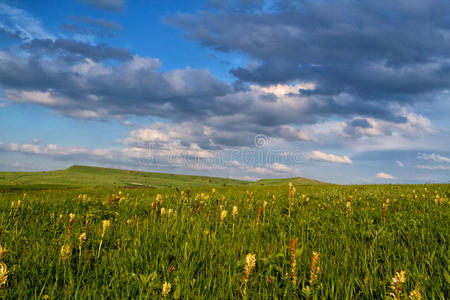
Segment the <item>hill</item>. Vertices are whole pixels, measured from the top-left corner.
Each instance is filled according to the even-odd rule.
[[[291,181],[295,184],[302,185],[323,184],[319,181],[303,178],[279,179],[265,179],[254,182],[224,178],[203,176],[183,175],[126,170],[96,167],[74,165],[64,170],[33,172],[0,172],[0,187],[24,189],[66,188],[69,187],[118,187],[141,188],[164,187],[181,187],[239,185],[275,185],[286,184]]]
[[[272,179],[262,179],[255,182],[255,184],[264,185],[286,185],[290,182],[291,182],[295,185],[315,185],[326,184],[326,183],[316,180],[300,177],[295,177],[293,178]]]

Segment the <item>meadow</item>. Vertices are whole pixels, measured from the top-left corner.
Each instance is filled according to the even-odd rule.
[[[401,185],[343,186],[320,184],[315,185],[272,181],[268,184],[222,183],[187,187],[129,188],[112,186],[96,187],[91,186],[67,188],[3,189],[0,193],[0,299],[59,299],[63,298],[90,299],[205,299],[220,298],[269,299],[284,298],[321,299],[447,299],[450,293],[449,244],[450,213],[449,202],[450,185]]]

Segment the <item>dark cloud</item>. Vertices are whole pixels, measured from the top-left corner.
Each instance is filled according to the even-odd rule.
[[[358,119],[354,119],[350,124],[354,127],[371,128],[372,126],[366,119],[356,118]]]
[[[358,97],[363,101],[369,99],[396,102],[408,102],[432,98],[434,94],[450,87],[449,61],[450,57],[450,21],[448,17],[450,2],[441,0],[395,1],[276,1],[268,8],[258,1],[237,1],[235,11],[228,6],[214,5],[215,11],[195,14],[180,14],[167,20],[183,30],[188,38],[200,41],[203,45],[224,52],[235,51],[245,54],[258,63],[250,66],[231,69],[232,73],[242,81],[264,84],[282,83],[296,80],[316,82],[316,89],[309,94],[328,96],[346,93]]]
[[[158,59],[134,55],[114,65],[106,64],[101,60],[113,57],[106,51],[99,51],[96,47],[73,41],[69,44],[45,40],[33,42],[24,46],[32,55],[22,56],[8,52],[0,52],[0,85],[4,90],[4,98],[19,103],[32,103],[48,107],[62,114],[76,118],[92,118],[97,119],[126,117],[131,115],[144,116],[156,116],[171,121],[180,141],[196,143],[203,149],[252,145],[254,135],[259,134],[289,139],[307,140],[297,133],[286,130],[286,126],[292,124],[299,126],[317,123],[330,117],[349,118],[356,116],[368,116],[395,122],[406,122],[405,117],[389,104],[383,105],[370,101],[360,102],[356,97],[325,97],[314,95],[303,96],[289,91],[301,88],[285,86],[286,93],[276,94],[260,86],[244,87],[237,85],[230,85],[218,79],[207,70],[189,68],[170,71],[159,71],[161,63]],[[55,59],[55,54],[61,55],[66,52],[79,55],[79,60]],[[72,42],[79,47],[71,48]]]
[[[11,31],[5,28],[1,27],[0,28],[0,37],[3,36],[4,36],[11,39],[23,40],[24,38],[21,33],[20,31]]]
[[[319,137],[328,138],[334,134],[336,139],[355,139],[368,136],[391,135],[393,131],[418,132],[418,128],[429,128],[428,119],[406,114],[405,105],[425,96],[432,98],[450,84],[450,76],[447,39],[435,40],[438,36],[446,37],[448,23],[436,9],[438,1],[419,2],[406,6],[406,2],[364,3],[348,1],[298,1],[275,1],[268,8],[267,1],[241,1],[227,2],[209,1],[213,11],[173,17],[170,21],[186,30],[187,36],[220,51],[238,51],[252,58],[248,65],[230,71],[239,79],[230,84],[215,77],[209,70],[187,68],[161,72],[159,59],[134,55],[127,49],[114,48],[105,44],[95,45],[68,39],[36,39],[23,43],[21,47],[27,53],[0,51],[0,84],[5,99],[19,103],[32,103],[48,107],[64,115],[76,118],[125,118],[129,116],[156,116],[172,123],[170,127],[154,129],[183,144],[194,143],[205,149],[253,145],[253,136],[260,134],[291,141],[317,141]],[[88,34],[90,29],[96,28],[110,32],[121,30],[118,24],[101,19],[75,17],[70,20],[77,24],[66,24],[62,27],[69,31]],[[413,33],[406,30],[416,23],[422,26]],[[325,133],[313,126],[318,124],[326,124]],[[437,12],[433,20],[426,17]]]
[[[64,114],[81,118],[98,118],[129,115],[159,116],[170,119],[176,119],[180,116],[186,119],[206,115],[213,110],[215,97],[224,95],[232,90],[227,84],[219,80],[206,70],[184,69],[167,72],[159,72],[160,63],[158,59],[144,58],[135,56],[116,66],[109,66],[91,61],[74,62],[63,60],[56,60],[35,55],[26,58],[2,51],[0,58],[0,86],[4,89],[6,97],[12,101],[34,103],[50,107]],[[89,53],[88,57],[97,58],[97,56]]]
[[[107,11],[120,11],[125,9],[126,5],[125,0],[80,0],[80,1],[91,5],[97,8]]]
[[[68,55],[77,57],[80,59],[89,58],[95,61],[100,61],[106,59],[124,60],[132,58],[128,49],[111,47],[104,44],[92,45],[80,41],[65,39],[58,39],[54,40],[48,39],[35,39],[31,41],[23,44],[21,48],[35,55],[40,54],[54,54],[63,56]]]
[[[96,18],[79,16],[77,17],[72,17],[71,19],[75,21],[85,23],[85,24],[104,29],[118,31],[123,29],[122,26],[117,23],[113,21],[107,20],[100,18]]]
[[[105,38],[103,37],[112,38],[116,37],[116,36],[115,32],[111,31],[103,30],[98,30],[90,28],[86,28],[86,27],[75,24],[66,23],[61,25],[61,28],[65,30],[74,34],[77,34],[94,36]]]

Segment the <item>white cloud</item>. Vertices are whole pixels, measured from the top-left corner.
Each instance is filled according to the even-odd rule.
[[[416,165],[416,168],[420,169],[433,170],[450,170],[450,166],[438,165]]]
[[[418,156],[419,159],[427,160],[431,160],[437,162],[443,162],[450,163],[450,158],[434,153],[429,154],[421,153]]]
[[[294,170],[294,169],[287,166],[283,164],[275,162],[271,165],[269,165],[270,168],[276,171],[283,172],[293,172]]]
[[[337,163],[352,164],[352,160],[347,156],[339,156],[332,154],[327,154],[323,152],[319,151],[312,151],[311,154],[307,155],[308,158],[312,160],[323,161]]]
[[[39,20],[33,17],[31,14],[24,10],[10,6],[4,3],[0,3],[0,28],[13,35],[18,34],[20,38],[27,40],[31,40],[36,38],[41,39],[54,39],[55,37],[44,29],[43,28]]]
[[[383,172],[379,172],[376,176],[377,178],[386,179],[395,179],[395,177],[389,174]]]
[[[404,163],[398,160],[396,162],[397,166],[402,167],[404,167]]]
[[[281,97],[285,96],[289,94],[298,94],[300,89],[305,90],[314,90],[315,88],[315,84],[313,83],[299,83],[295,84],[290,84],[292,85],[284,84],[278,84],[274,85],[266,86],[251,85],[250,88],[252,90],[264,93],[268,93],[276,95],[277,97]]]
[[[61,97],[54,96],[51,89],[45,92],[37,91],[24,91],[8,90],[5,92],[5,96],[12,101],[20,103],[31,103],[47,105],[66,105],[70,103],[70,101]]]

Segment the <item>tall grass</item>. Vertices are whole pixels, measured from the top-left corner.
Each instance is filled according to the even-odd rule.
[[[8,299],[103,298],[123,299],[172,298],[178,299],[243,298],[377,299],[393,296],[393,278],[403,270],[405,279],[397,293],[402,300],[414,292],[425,299],[444,299],[450,295],[449,244],[450,212],[448,198],[450,185],[404,186],[297,186],[296,192],[284,185],[279,187],[254,186],[218,188],[214,191],[198,188],[183,191],[172,189],[140,190],[123,190],[119,197],[118,189],[57,190],[3,193],[0,197],[0,243],[7,251],[2,259],[8,271],[6,282],[0,290],[0,296]]]

